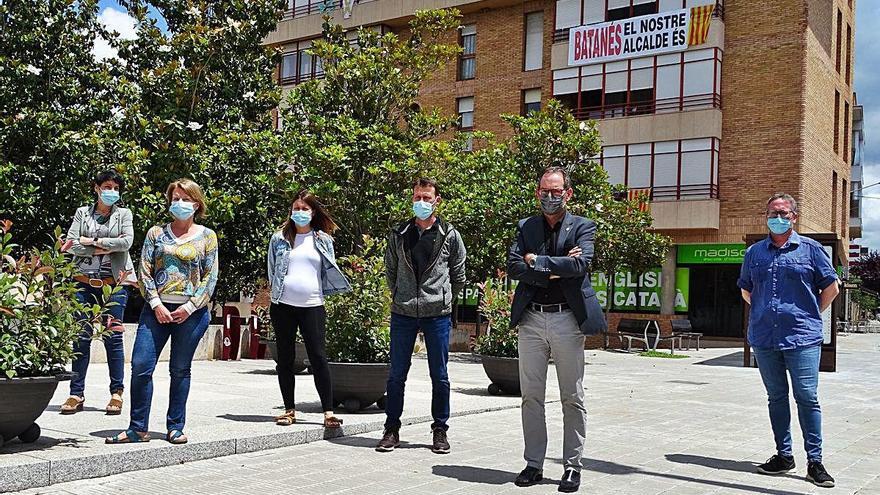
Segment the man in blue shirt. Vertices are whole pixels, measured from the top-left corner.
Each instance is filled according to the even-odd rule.
[[[757,468],[759,473],[771,475],[783,474],[795,468],[792,452],[788,382],[786,374],[790,375],[808,460],[807,479],[818,486],[833,487],[835,482],[822,465],[821,412],[817,396],[818,372],[823,337],[821,313],[829,307],[839,292],[837,276],[830,259],[821,244],[809,238],[799,236],[793,229],[798,217],[797,203],[791,195],[778,193],[767,202],[767,224],[771,234],[767,238],[750,246],[746,252],[737,285],[741,288],[742,296],[750,305],[748,335],[768,397],[770,420],[778,453]]]

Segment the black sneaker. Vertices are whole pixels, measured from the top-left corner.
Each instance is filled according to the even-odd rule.
[[[795,469],[794,457],[785,457],[777,454],[768,459],[765,463],[758,466],[756,472],[767,475],[778,475],[783,474]]]
[[[579,491],[580,481],[580,472],[574,469],[568,468],[565,471],[558,487],[558,492],[569,493],[573,493]]]
[[[821,462],[808,462],[807,480],[811,482],[817,486],[830,488],[835,486],[835,481],[828,473]]]
[[[446,454],[450,452],[450,446],[448,442],[447,435],[446,431],[441,428],[435,428],[433,431],[433,437],[432,452],[439,454]]]
[[[378,452],[391,452],[400,445],[399,430],[386,429],[384,433],[382,438],[378,444],[375,449]]]
[[[526,487],[534,485],[542,481],[543,477],[542,470],[528,465],[517,477],[514,482],[515,485],[519,487]]]

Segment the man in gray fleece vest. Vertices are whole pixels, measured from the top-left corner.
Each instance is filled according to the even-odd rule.
[[[433,180],[421,178],[414,182],[412,198],[414,217],[390,230],[385,256],[386,272],[389,288],[392,294],[391,323],[391,368],[387,384],[387,392],[385,432],[375,450],[382,452],[393,451],[399,444],[399,431],[404,401],[404,389],[416,338],[420,330],[424,335],[432,384],[433,452],[448,453],[450,449],[446,434],[450,412],[450,386],[447,371],[448,352],[452,321],[453,300],[465,283],[465,248],[460,235],[454,227],[437,216],[435,210],[441,199],[438,185]]]

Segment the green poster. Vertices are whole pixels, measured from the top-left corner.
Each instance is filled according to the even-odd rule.
[[[677,264],[741,264],[743,260],[746,248],[745,244],[739,243],[732,244],[681,244],[677,245]]]
[[[613,304],[612,310],[636,310],[648,312],[660,312],[662,287],[661,270],[657,268],[643,273],[639,278],[627,271],[615,273]],[[675,285],[676,291],[675,312],[687,312],[689,297],[689,268],[677,268]],[[608,300],[608,281],[605,273],[592,273],[591,281],[599,302],[603,308],[607,308]]]

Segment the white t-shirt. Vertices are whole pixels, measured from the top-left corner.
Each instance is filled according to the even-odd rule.
[[[283,288],[280,302],[289,305],[299,307],[316,307],[324,304],[324,298],[322,290],[321,269],[321,257],[315,247],[313,232],[304,234],[296,234],[294,244],[289,254],[288,268],[283,283]]]

